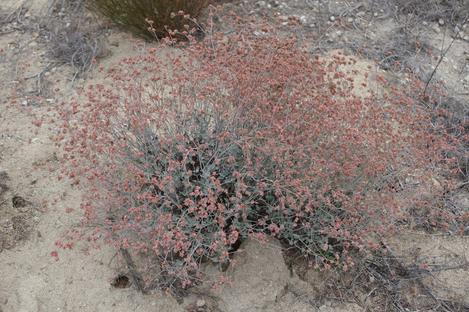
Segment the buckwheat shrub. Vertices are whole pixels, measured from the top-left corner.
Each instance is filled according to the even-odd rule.
[[[424,186],[450,163],[446,152],[452,149],[442,129],[431,125],[431,114],[406,95],[406,90],[395,90],[379,79],[375,87],[383,92],[356,95],[355,72],[345,73],[342,66],[354,63],[354,59],[338,54],[328,61],[308,54],[294,38],[281,37],[266,26],[259,33],[244,24],[234,35],[214,34],[202,42],[191,41],[183,50],[161,46],[151,49],[144,55],[125,59],[109,70],[105,84],[89,86],[86,102],[67,105],[61,111],[63,126],[59,139],[63,147],[68,176],[77,183],[83,182],[88,192],[82,205],[85,215],[84,224],[98,226],[91,240],[101,235],[116,248],[128,250],[141,259],[139,270],[143,274],[146,287],[185,288],[204,279],[199,265],[207,261],[223,264],[230,263],[230,254],[239,242],[248,237],[274,236],[309,258],[313,264],[326,268],[333,266],[348,269],[358,257],[379,247],[380,240],[406,218],[408,207],[414,206],[423,199],[412,191],[416,182]]]
[[[161,38],[170,35],[174,37],[181,37],[182,33],[188,31],[192,28],[198,26],[195,20],[201,12],[208,4],[208,0],[88,0],[87,4],[91,11],[100,13],[111,20],[122,28],[149,39]]]

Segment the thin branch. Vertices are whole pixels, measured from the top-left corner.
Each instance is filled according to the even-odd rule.
[[[460,30],[458,30],[456,34],[453,38],[449,45],[446,49],[442,48],[444,47],[444,42],[446,34],[446,28],[445,30],[441,52],[439,60],[432,72],[427,82],[426,83],[424,91],[423,96],[426,97],[427,90],[429,85],[437,71],[444,58],[449,51],[452,47],[454,43],[460,36]],[[466,17],[464,21],[463,21],[461,25],[465,25],[468,19],[468,17]],[[462,29],[462,27],[461,27],[457,29]]]

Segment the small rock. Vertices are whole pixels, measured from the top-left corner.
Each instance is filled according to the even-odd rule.
[[[206,304],[205,300],[201,299],[198,299],[196,302],[196,306],[199,308],[205,307],[206,305]]]
[[[406,184],[413,185],[419,185],[420,183],[419,181],[411,177],[406,177],[404,181],[405,181]]]
[[[330,16],[330,18],[329,18],[331,22],[334,22],[335,21],[335,17],[334,16]]]
[[[428,26],[428,22],[424,21],[421,23],[425,26]]]
[[[375,11],[373,14],[374,17],[377,17],[378,15],[377,11],[376,13]]]
[[[278,18],[279,20],[284,22],[287,21],[288,21],[288,17],[284,15],[282,15],[278,16]]]
[[[348,18],[347,21],[349,23],[353,23],[354,19],[352,18]]]
[[[440,18],[438,21],[438,23],[441,27],[442,26],[446,23],[445,22],[444,20]]]
[[[438,179],[432,178],[432,182],[434,186],[435,187],[440,190],[441,188],[442,190],[441,186],[441,183],[437,180]]]

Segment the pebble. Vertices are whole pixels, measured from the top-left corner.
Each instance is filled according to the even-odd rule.
[[[348,18],[347,21],[349,23],[353,23],[354,19],[352,18]]]
[[[335,21],[335,17],[334,16],[330,16],[330,18],[329,18],[331,22],[334,22]]]
[[[204,307],[206,304],[205,300],[201,299],[198,299],[196,302],[196,306],[199,308]]]
[[[445,22],[444,20],[440,18],[438,21],[438,23],[441,27],[442,26],[446,23]]]
[[[288,21],[288,17],[284,15],[280,15],[278,18],[279,20],[284,21]]]

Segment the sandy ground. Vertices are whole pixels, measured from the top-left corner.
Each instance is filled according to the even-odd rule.
[[[99,73],[92,72],[85,81],[80,79],[71,84],[72,69],[64,65],[47,72],[43,84],[39,85],[36,76],[50,63],[44,42],[34,30],[23,31],[14,27],[0,33],[0,271],[0,312],[99,311],[190,311],[197,301],[203,300],[202,311],[299,311],[363,311],[363,308],[353,303],[344,304],[333,301],[311,302],[321,281],[310,278],[301,278],[291,272],[285,263],[278,243],[261,244],[254,241],[245,242],[237,256],[237,265],[229,270],[234,284],[215,292],[209,291],[202,295],[190,295],[181,306],[174,298],[157,293],[143,295],[132,288],[118,289],[111,287],[111,281],[122,271],[113,251],[105,248],[87,253],[79,246],[71,250],[59,250],[54,244],[68,228],[76,225],[80,217],[80,205],[81,190],[59,180],[59,161],[56,148],[49,138],[56,130],[53,126],[37,127],[33,124],[51,117],[51,108],[76,96],[79,86],[100,81]],[[459,265],[469,254],[469,238],[419,233],[404,233],[389,243],[403,259],[423,259],[436,266],[453,262],[455,269],[442,271],[426,282],[436,289],[438,296],[469,301],[469,270]],[[441,65],[440,78],[450,82],[449,89],[454,91],[459,101],[468,101],[469,80],[465,81],[465,75],[469,75],[468,57],[469,43],[459,39]],[[115,32],[109,37],[110,53],[100,64],[105,67],[124,57],[137,53],[131,35]],[[30,0],[27,4],[29,18],[43,15],[47,10],[47,0]],[[429,45],[440,46],[444,36],[436,31],[427,35]],[[19,4],[14,0],[0,2],[0,9],[7,12]],[[469,211],[467,194],[461,194],[458,203]],[[302,290],[303,296],[297,296],[295,291],[288,291],[296,287]],[[363,60],[358,63],[363,69],[370,61]]]

